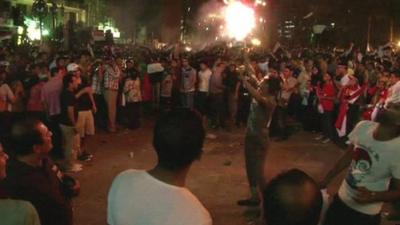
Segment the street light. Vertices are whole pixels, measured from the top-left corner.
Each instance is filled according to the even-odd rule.
[[[40,37],[42,41],[43,30],[42,32],[43,22],[43,18],[47,15],[48,11],[48,7],[46,1],[44,0],[35,0],[32,6],[32,12],[33,16],[38,17],[39,19]]]

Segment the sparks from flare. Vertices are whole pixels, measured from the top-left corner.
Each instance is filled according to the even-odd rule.
[[[227,35],[231,38],[233,38],[238,41],[242,41],[251,33],[254,28],[256,24],[255,12],[252,8],[247,6],[239,1],[234,1],[226,1],[227,5],[224,11],[224,16],[226,25],[226,29]]]

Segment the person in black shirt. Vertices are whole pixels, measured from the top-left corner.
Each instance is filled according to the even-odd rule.
[[[60,126],[62,132],[63,140],[64,157],[65,159],[64,164],[64,168],[66,171],[75,172],[82,170],[82,165],[77,163],[73,162],[75,158],[76,153],[74,152],[79,144],[79,138],[76,125],[77,125],[76,96],[78,97],[82,95],[83,93],[92,91],[88,88],[81,89],[75,96],[75,91],[77,90],[79,83],[80,78],[76,76],[74,72],[69,72],[63,79],[63,89],[60,98],[61,112],[59,120]]]
[[[95,126],[93,113],[96,113],[97,111],[92,89],[86,77],[82,77],[79,69],[74,73],[81,79],[81,83],[78,88],[79,92],[76,96],[77,100],[76,104],[77,112],[77,122],[76,127],[80,137],[80,146],[78,159],[82,161],[90,161],[94,155],[88,153],[87,149],[83,149],[84,143],[87,138],[95,134]]]

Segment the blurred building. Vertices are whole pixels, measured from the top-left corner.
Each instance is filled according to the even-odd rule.
[[[78,23],[91,26],[96,25],[101,22],[104,17],[105,4],[103,0],[47,0],[48,12],[46,16],[47,20],[55,19],[57,25],[62,24],[66,24],[68,20],[73,20]],[[32,6],[35,0],[0,0],[0,17],[2,21],[7,20],[7,23],[16,23],[17,26],[20,21],[18,17],[28,16],[32,16]]]

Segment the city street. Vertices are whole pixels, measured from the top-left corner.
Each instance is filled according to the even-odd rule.
[[[211,214],[215,225],[238,225],[255,224],[258,212],[254,209],[236,206],[236,200],[247,197],[248,189],[244,165],[243,149],[244,133],[244,129],[235,129],[230,132],[222,131],[215,132],[217,139],[206,139],[203,158],[195,164],[189,174],[187,185],[190,190],[200,199]],[[107,194],[113,179],[118,173],[129,168],[140,169],[150,169],[155,163],[155,154],[151,145],[152,125],[146,122],[143,127],[136,131],[122,130],[115,134],[99,133],[92,139],[88,145],[90,149],[95,155],[93,162],[86,163],[83,171],[73,175],[80,180],[82,188],[80,196],[75,200],[75,225],[106,225]],[[315,134],[299,132],[285,142],[272,142],[266,166],[266,174],[269,179],[284,170],[292,168],[300,168],[308,173],[318,181],[324,174],[336,161],[344,151],[331,144],[322,145],[314,141]],[[331,193],[336,191],[341,181],[342,175],[328,188]],[[396,223],[383,222],[382,224],[391,225]],[[125,196],[130,199],[136,196]]]

